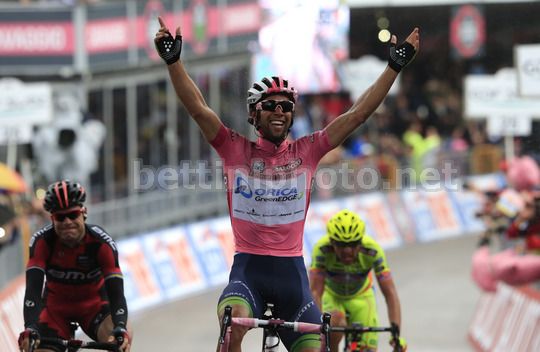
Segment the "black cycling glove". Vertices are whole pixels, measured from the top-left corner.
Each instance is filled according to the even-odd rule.
[[[24,331],[20,333],[18,340],[18,344],[21,349],[23,346],[23,341],[28,338],[28,339],[32,338],[34,341],[40,340],[40,335],[37,329],[37,328],[33,327],[27,327]]]
[[[182,46],[182,35],[177,35],[173,38],[172,34],[168,31],[169,36],[161,38],[155,41],[155,45],[158,52],[161,58],[169,65],[170,65],[178,61],[180,57]]]
[[[118,326],[114,328],[111,334],[114,336],[118,344],[120,345],[126,340],[130,341],[128,340],[130,339],[129,335],[127,331],[124,327]]]
[[[388,65],[395,71],[399,73],[401,69],[408,65],[414,58],[416,54],[416,50],[413,45],[405,41],[397,46],[393,43],[390,43],[390,53],[388,61]]]

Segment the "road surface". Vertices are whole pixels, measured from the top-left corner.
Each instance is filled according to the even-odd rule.
[[[387,252],[387,259],[394,275],[402,305],[403,324],[402,335],[408,342],[410,352],[468,352],[472,350],[466,339],[466,333],[480,293],[470,278],[470,269],[471,257],[477,241],[476,236],[465,236],[428,243],[410,245]],[[220,288],[135,314],[131,319],[135,333],[132,352],[214,352],[219,331],[216,315],[216,303],[222,288]],[[260,330],[249,332],[243,345],[244,352],[260,351]],[[387,323],[385,302],[378,290],[377,294],[381,316],[381,324]],[[380,339],[379,352],[388,351],[386,337]]]

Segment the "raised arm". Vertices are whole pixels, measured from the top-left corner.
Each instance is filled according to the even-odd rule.
[[[331,146],[335,147],[339,145],[357,128],[368,119],[381,103],[387,94],[398,75],[401,69],[413,60],[419,48],[419,29],[415,28],[403,43],[396,47],[397,41],[397,37],[392,34],[389,62],[389,64],[384,71],[374,83],[360,96],[349,110],[332,121],[325,129],[327,132]]]
[[[162,18],[158,17],[160,28],[156,35],[154,40],[158,53],[168,65],[169,75],[177,95],[191,116],[199,126],[206,140],[210,142],[216,137],[222,123],[216,114],[207,104],[199,89],[188,74],[179,58],[181,53],[182,39],[180,27],[176,27],[176,34],[174,39],[166,26]]]

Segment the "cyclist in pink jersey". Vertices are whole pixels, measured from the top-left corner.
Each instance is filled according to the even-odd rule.
[[[159,18],[160,27],[155,37],[156,50],[167,64],[170,77],[178,97],[200,128],[205,138],[216,150],[224,162],[224,173],[229,209],[236,247],[236,252],[228,283],[219,300],[218,313],[220,320],[225,306],[233,306],[233,317],[262,317],[266,303],[274,303],[274,314],[285,320],[321,323],[321,314],[312,297],[302,254],[302,236],[314,175],[318,162],[326,153],[340,144],[375,111],[387,94],[401,69],[413,60],[419,46],[419,31],[416,27],[402,44],[397,45],[397,37],[392,35],[388,66],[373,85],[357,100],[349,110],[331,122],[325,129],[291,142],[286,139],[293,121],[298,94],[290,82],[278,76],[266,77],[252,85],[247,96],[248,122],[253,125],[259,138],[254,143],[225,126],[216,114],[206,103],[199,89],[187,73],[180,59],[182,38],[179,26],[176,30],[175,35],[171,34],[163,20]],[[320,344],[319,335],[284,332],[279,336],[288,351],[303,352],[319,352]],[[234,327],[231,339],[231,351],[241,351],[241,342],[248,328]]]

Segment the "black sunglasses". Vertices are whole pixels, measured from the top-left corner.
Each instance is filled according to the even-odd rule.
[[[361,245],[361,240],[357,241],[349,242],[341,242],[333,240],[331,242],[334,246],[342,248],[347,247],[356,247]]]
[[[276,110],[277,106],[280,106],[282,111],[285,112],[290,112],[294,111],[295,105],[292,101],[286,100],[281,101],[271,100],[265,100],[260,102],[262,110],[267,111],[272,111],[272,112]]]
[[[52,216],[55,221],[62,222],[67,218],[74,220],[78,218],[83,212],[82,210],[75,210],[70,212],[64,213],[56,213],[52,214]]]

